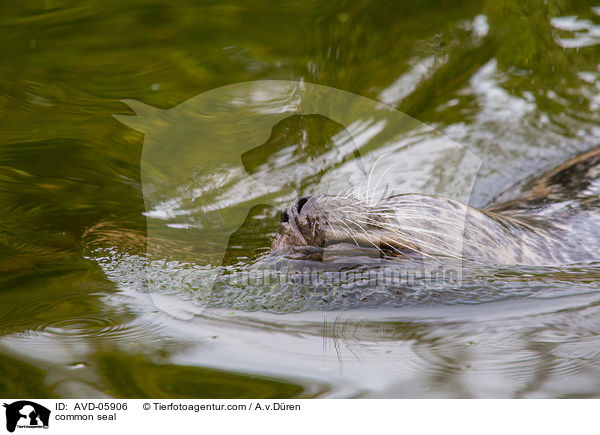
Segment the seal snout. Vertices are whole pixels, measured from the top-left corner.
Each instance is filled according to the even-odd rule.
[[[313,196],[303,196],[297,198],[294,202],[294,204],[286,209],[283,209],[280,214],[280,223],[284,224],[290,222],[290,217],[301,215],[300,214],[302,210],[307,203]]]
[[[315,199],[320,195],[315,196],[309,195],[299,197],[288,207],[280,211],[280,224],[277,237],[273,240],[272,248],[276,248],[284,246],[310,246],[309,240],[311,241],[307,231],[309,224],[314,231],[315,228],[311,222],[311,217],[314,210],[313,204]]]

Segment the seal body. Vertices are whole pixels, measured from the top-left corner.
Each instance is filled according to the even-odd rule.
[[[549,172],[536,180],[522,197],[483,209],[477,209],[453,200],[431,195],[417,194],[392,195],[375,202],[352,197],[317,195],[298,198],[292,205],[281,212],[281,222],[271,249],[315,256],[332,249],[354,249],[361,252],[370,252],[390,258],[417,257],[464,259],[487,263],[531,265],[555,265],[588,262],[600,259],[600,149],[580,156]]]

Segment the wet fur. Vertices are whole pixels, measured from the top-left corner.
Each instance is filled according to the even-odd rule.
[[[413,194],[392,195],[375,202],[373,195],[360,198],[352,194],[333,196],[315,195],[305,202],[301,213],[297,212],[297,202],[288,208],[289,222],[282,223],[272,247],[276,250],[292,247],[298,249],[313,247],[324,248],[338,244],[350,244],[367,249],[375,249],[383,255],[401,257],[415,255],[426,257],[464,259],[497,264],[552,265],[594,261],[600,258],[600,149],[582,155],[547,173],[533,183],[528,193],[515,200],[483,209],[477,209],[452,200],[431,195]]]

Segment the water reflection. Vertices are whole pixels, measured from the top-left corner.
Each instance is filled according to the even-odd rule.
[[[9,397],[599,397],[598,264],[555,269],[509,269],[476,271],[467,284],[442,292],[427,288],[413,289],[412,298],[398,297],[372,287],[368,295],[315,292],[304,298],[293,297],[298,288],[224,287],[210,310],[198,310],[192,294],[210,274],[252,269],[276,227],[277,208],[320,183],[356,183],[379,156],[424,144],[431,146],[396,175],[411,190],[454,188],[455,195],[465,190],[428,157],[443,145],[425,131],[408,124],[410,135],[374,144],[383,126],[369,116],[357,116],[345,134],[335,123],[288,112],[298,102],[287,93],[280,100],[256,91],[252,100],[230,98],[231,105],[250,110],[262,107],[261,116],[286,111],[277,122],[269,122],[265,137],[247,135],[224,151],[197,131],[183,135],[167,126],[167,142],[204,146],[196,157],[167,168],[201,175],[157,191],[159,201],[145,208],[140,173],[143,135],[118,123],[110,114],[132,115],[120,101],[125,97],[165,111],[207,90],[251,80],[295,80],[338,88],[381,101],[427,123],[464,146],[483,160],[469,200],[477,206],[518,196],[529,178],[599,144],[598,6],[588,2],[495,1],[427,4],[387,2],[287,2],[273,21],[273,4],[258,1],[209,5],[130,0],[122,3],[90,2],[86,4],[4,2],[0,73],[1,142],[0,147],[0,393]],[[194,243],[190,234],[200,224],[223,225],[222,250]],[[172,309],[188,315],[185,321],[157,309],[147,292],[148,265]],[[146,219],[180,238],[158,238],[166,250],[148,258]],[[285,169],[286,190],[268,181]],[[223,135],[248,127],[224,121]],[[458,156],[449,151],[438,158],[456,166]],[[210,120],[217,113],[209,109],[190,121]],[[356,147],[368,159],[361,169],[354,154]],[[165,252],[180,254],[189,261],[171,259]],[[304,132],[321,139],[303,143]],[[257,178],[270,189],[254,189]],[[198,115],[193,109],[179,114]]]

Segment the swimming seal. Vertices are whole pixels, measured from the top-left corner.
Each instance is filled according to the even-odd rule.
[[[467,259],[485,263],[521,265],[556,265],[588,262],[600,259],[600,148],[582,155],[545,174],[534,182],[526,194],[514,200],[482,209],[478,209],[450,199],[424,194],[403,194],[390,196],[375,202],[349,196],[328,196],[319,194],[297,198],[292,205],[282,211],[278,233],[272,244],[273,252],[290,251],[315,256],[327,249],[354,249],[376,251],[381,257],[398,258],[417,256],[439,258]]]

